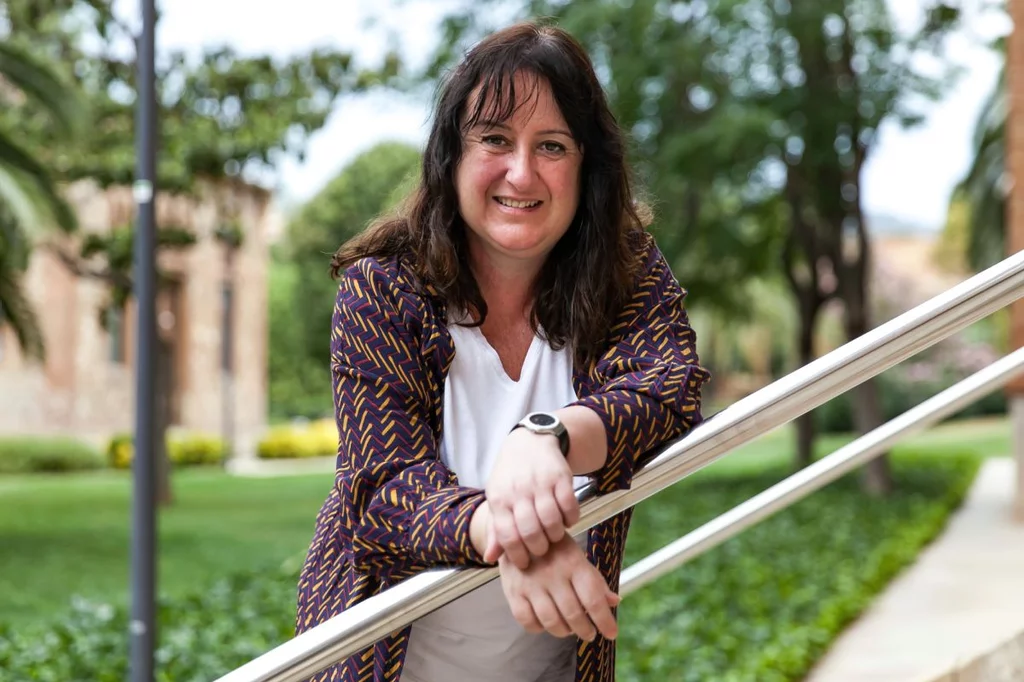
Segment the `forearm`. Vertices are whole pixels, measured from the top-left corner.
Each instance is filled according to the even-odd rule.
[[[554,413],[564,424],[570,436],[570,449],[566,459],[574,475],[587,475],[602,468],[606,462],[608,453],[607,436],[604,424],[598,414],[584,406],[575,405],[562,408]]]
[[[430,491],[411,485],[395,485],[410,480],[407,472],[403,481],[397,481],[377,491],[353,528],[353,549],[356,566],[376,574],[404,570],[409,567],[439,567],[483,564],[483,559],[472,539],[471,527],[476,510],[483,502],[483,493],[477,490],[453,486]],[[354,509],[360,506],[349,499],[349,503]]]

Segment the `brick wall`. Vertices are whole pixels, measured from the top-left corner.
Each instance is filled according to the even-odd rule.
[[[222,343],[222,285],[227,269],[224,247],[212,236],[217,227],[233,217],[242,226],[245,241],[234,257],[231,280],[234,291],[234,429],[241,455],[250,453],[256,438],[265,426],[267,410],[267,228],[281,222],[266,192],[240,184],[200,186],[194,197],[160,195],[157,205],[157,224],[177,224],[195,231],[199,242],[184,252],[162,254],[161,269],[175,280],[174,292],[163,291],[158,309],[158,325],[173,347],[176,415],[179,427],[219,435],[223,428]],[[105,300],[105,286],[98,281],[76,277],[53,255],[39,248],[33,253],[25,283],[39,317],[48,349],[44,364],[30,362],[21,356],[11,330],[0,328],[0,433],[58,433],[78,435],[102,443],[114,432],[133,429],[134,304],[126,309],[123,333],[124,356],[121,362],[112,358],[112,336],[100,325],[100,310]],[[132,221],[135,206],[129,188],[102,190],[88,183],[76,183],[67,193],[86,232],[101,232]]]

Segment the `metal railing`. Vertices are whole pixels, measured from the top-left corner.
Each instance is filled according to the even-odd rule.
[[[899,441],[961,410],[1006,384],[1013,377],[1024,372],[1024,348],[1015,351],[821,459],[815,462],[623,570],[620,579],[620,595],[626,596],[711,549],[773,514],[784,509],[887,451]]]
[[[1020,252],[728,407],[665,448],[635,475],[631,488],[595,497],[592,485],[580,491],[581,519],[571,532],[575,535],[639,503],[741,446],[788,422],[1016,300],[1024,294],[1024,252]],[[299,682],[497,577],[497,568],[432,570],[419,574],[353,607],[220,678],[219,682]],[[791,477],[789,487],[779,488],[769,497],[756,496],[764,507],[747,507],[736,522],[749,524],[810,492],[809,482]],[[837,477],[841,467],[854,468],[862,461],[850,450],[845,454],[855,462],[834,460],[836,468],[817,467],[817,475]],[[695,555],[679,541],[662,550],[678,565]],[[649,565],[624,573],[638,587],[655,568]],[[713,529],[723,539],[740,530],[730,527]],[[690,543],[703,542],[693,534],[688,535]]]

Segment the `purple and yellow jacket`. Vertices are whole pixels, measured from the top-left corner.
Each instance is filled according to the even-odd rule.
[[[469,519],[484,498],[483,490],[459,486],[457,478],[440,460],[444,382],[456,352],[447,328],[444,304],[429,287],[423,293],[411,272],[397,260],[364,259],[352,265],[342,276],[334,312],[331,351],[339,445],[335,483],[317,518],[315,534],[299,580],[296,630],[300,633],[412,575],[431,568],[486,565],[469,540]],[[685,295],[649,234],[638,240],[647,264],[630,300],[609,331],[606,350],[592,368],[575,367],[573,381],[579,404],[594,410],[605,423],[609,453],[605,465],[593,475],[599,494],[627,488],[642,456],[700,422],[700,391],[709,374],[699,366],[694,339],[683,304]],[[408,628],[314,676],[315,682],[396,682],[400,675],[409,635]],[[631,509],[590,529],[588,556],[613,590],[617,589]],[[578,641],[576,682],[608,682],[614,679],[614,642],[598,637],[591,643]]]

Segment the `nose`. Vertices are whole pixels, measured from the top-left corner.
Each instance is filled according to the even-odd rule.
[[[534,165],[534,158],[531,150],[528,145],[518,145],[515,149],[508,157],[508,164],[506,174],[506,180],[512,185],[517,188],[522,189],[529,187],[533,179],[535,172]]]

